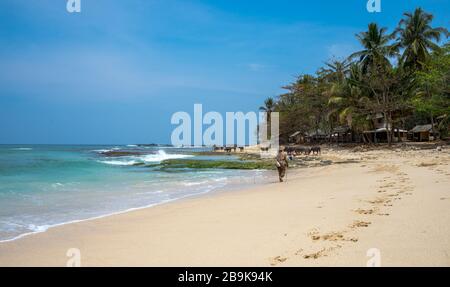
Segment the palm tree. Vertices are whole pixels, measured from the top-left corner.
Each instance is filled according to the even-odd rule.
[[[324,64],[327,66],[323,69],[321,71],[328,80],[335,83],[342,84],[345,80],[345,79],[349,72],[349,68],[351,64],[348,60],[349,59],[346,59],[342,61],[338,60],[333,60]]]
[[[342,61],[335,59],[325,63],[326,66],[318,71],[318,86],[319,90],[325,97],[325,102],[328,101],[325,111],[326,113],[325,120],[328,124],[327,127],[331,133],[329,139],[331,143],[332,137],[331,135],[335,127],[339,122],[338,113],[341,107],[339,99],[342,99],[345,95],[346,80],[349,73],[350,62],[347,59]]]
[[[262,106],[258,109],[261,111],[263,111],[267,113],[267,121],[270,122],[271,118],[271,113],[274,112],[275,108],[275,102],[273,98],[271,96],[264,101],[264,106]]]
[[[359,41],[364,48],[365,49],[354,53],[350,55],[349,60],[351,60],[355,58],[359,58],[359,61],[362,67],[363,72],[366,73],[369,69],[375,65],[384,66],[390,66],[389,57],[394,57],[397,53],[397,46],[393,45],[390,45],[390,41],[394,38],[394,34],[386,34],[387,28],[379,28],[376,23],[370,23],[368,26],[368,31],[359,33],[356,36]]]
[[[264,106],[262,106],[258,109],[261,111],[265,112],[267,116],[266,119],[267,126],[268,130],[268,138],[272,137],[271,136],[271,113],[275,111],[275,109],[276,105],[274,100],[271,96],[264,101]]]
[[[438,50],[439,46],[434,42],[439,42],[443,33],[448,38],[448,30],[442,27],[434,28],[431,27],[431,23],[433,19],[433,15],[427,13],[419,7],[412,13],[404,13],[405,18],[400,21],[395,33],[399,35],[398,43],[399,47],[403,48],[404,50],[400,60],[404,67],[406,67],[420,70],[423,69],[424,65],[430,54],[430,50]]]
[[[348,70],[348,76],[345,82],[342,87],[342,92],[338,94],[332,94],[328,101],[328,105],[333,105],[337,107],[333,112],[338,113],[340,122],[345,123],[351,128],[352,126],[352,116],[357,110],[356,104],[361,97],[361,90],[357,87],[356,83],[360,83],[359,75],[361,68],[356,64],[352,64]]]
[[[363,82],[364,73],[362,71],[362,67],[356,63],[352,63],[349,67],[345,81],[342,86],[342,91],[338,94],[332,94],[328,101],[328,105],[334,107],[330,112],[329,116],[333,115],[337,115],[339,122],[348,126],[351,130],[352,134],[355,132],[362,134],[363,131],[369,129],[369,123],[367,119],[367,109],[365,108],[366,104],[369,100],[367,93],[368,91]],[[366,139],[370,142],[370,139]]]

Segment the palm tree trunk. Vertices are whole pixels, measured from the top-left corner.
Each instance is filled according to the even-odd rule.
[[[434,122],[434,118],[432,114],[430,115],[432,128],[431,128],[433,135],[434,140],[436,139],[435,136],[436,135],[435,131]]]

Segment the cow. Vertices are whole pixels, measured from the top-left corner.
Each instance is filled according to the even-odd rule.
[[[301,154],[308,155],[311,153],[311,149],[308,147],[299,147],[295,149],[295,151],[297,154]]]
[[[321,154],[321,147],[319,146],[315,146],[311,148],[311,150],[313,154],[317,154],[317,155]]]

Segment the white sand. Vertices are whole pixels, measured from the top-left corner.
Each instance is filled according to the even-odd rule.
[[[434,150],[422,151],[374,151],[362,153],[326,151],[322,157],[335,160],[354,159],[358,162],[302,169],[289,171],[287,183],[276,183],[274,173],[274,183],[242,191],[227,192],[181,201],[110,217],[52,228],[46,232],[29,236],[12,242],[0,244],[0,266],[65,266],[68,259],[66,253],[69,248],[78,248],[81,252],[81,266],[365,266],[369,258],[366,253],[371,247],[380,250],[381,266],[450,266],[450,187],[449,149],[439,152]]]

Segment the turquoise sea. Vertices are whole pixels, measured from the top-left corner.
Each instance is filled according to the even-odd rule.
[[[203,160],[224,160],[238,160],[232,156],[218,156],[202,155],[198,153],[207,150],[199,148],[175,148],[167,146],[101,145],[0,145],[0,241],[14,240],[28,234],[45,231],[50,227],[78,221],[90,219],[150,206],[188,197],[216,191],[232,189],[264,182],[266,177],[264,171],[212,169],[190,169],[186,168],[160,169],[161,160],[188,158]]]

